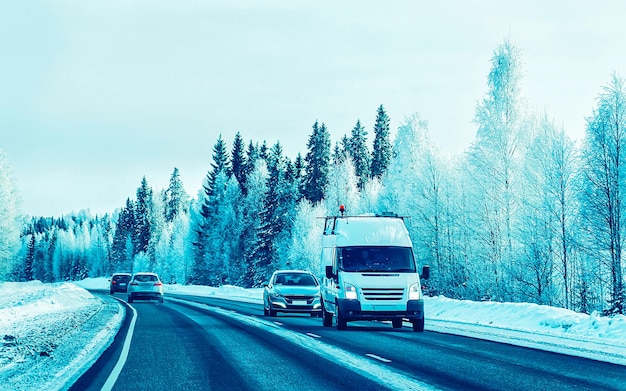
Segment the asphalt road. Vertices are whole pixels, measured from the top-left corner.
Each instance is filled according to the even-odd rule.
[[[432,332],[414,333],[408,323],[401,329],[393,329],[389,324],[374,322],[350,322],[346,331],[323,327],[321,319],[300,315],[280,315],[274,318],[264,317],[261,306],[218,299],[178,296],[204,304],[191,306],[169,294],[163,305],[152,302],[137,302],[132,304],[138,313],[127,359],[113,390],[336,390],[427,389],[460,390],[626,390],[626,367],[498,343]],[[75,385],[76,390],[100,389],[119,356],[126,331],[123,327],[114,344],[93,367]],[[126,326],[130,323],[127,315]]]

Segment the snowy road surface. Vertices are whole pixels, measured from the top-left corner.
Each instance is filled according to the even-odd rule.
[[[111,342],[114,333],[121,322],[121,308],[111,300],[101,300],[72,284],[42,284],[34,282],[26,284],[6,283],[0,285],[0,337],[3,343],[0,347],[0,389],[22,390],[39,389],[65,389],[84,371]],[[535,305],[463,302],[441,298],[429,298],[427,302],[427,330],[436,328],[453,333],[477,333],[483,337],[497,339],[516,338],[519,345],[541,345],[549,349],[620,364],[617,371],[626,370],[626,317],[604,318],[594,315],[576,314],[570,311]],[[260,291],[231,287],[213,288],[168,286],[168,293],[176,292],[198,294],[210,297],[226,296],[233,299],[260,304]],[[87,288],[107,288],[106,279],[86,280],[80,284]],[[246,318],[250,321],[267,323],[266,319]],[[413,338],[415,333],[407,333]],[[310,323],[314,319],[305,319]]]

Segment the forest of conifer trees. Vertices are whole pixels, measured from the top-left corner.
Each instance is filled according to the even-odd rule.
[[[324,122],[314,121],[306,146],[306,155],[286,156],[279,140],[269,147],[266,140],[246,140],[237,132],[231,147],[219,136],[212,148],[212,161],[197,195],[186,194],[177,168],[172,171],[168,188],[155,191],[144,176],[135,194],[110,215],[94,216],[85,211],[71,216],[18,218],[6,162],[0,157],[0,225],[0,271],[7,280],[55,282],[110,275],[117,271],[155,270],[168,283],[259,287],[276,268],[298,268],[318,271],[322,227],[318,217],[337,213],[340,203],[352,214],[392,211],[406,216],[418,263],[431,265],[431,278],[426,284],[427,293],[459,299],[531,302],[587,312],[624,313],[624,263],[621,258],[626,204],[626,108],[625,81],[615,74],[599,90],[597,105],[588,119],[584,140],[570,140],[546,113],[535,113],[523,102],[520,49],[507,40],[493,51],[486,91],[475,108],[475,139],[461,156],[449,157],[430,141],[428,123],[416,113],[404,119],[392,140],[389,117],[382,104],[367,122],[357,119],[353,128],[334,144]]]

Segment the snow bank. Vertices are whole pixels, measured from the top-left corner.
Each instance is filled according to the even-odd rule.
[[[50,284],[35,281],[26,283],[0,283],[0,384],[12,390],[43,389],[61,389],[66,383],[71,384],[81,374],[83,369],[92,365],[103,350],[110,345],[111,341],[123,318],[123,314],[119,305],[104,302],[82,288],[70,283]]]

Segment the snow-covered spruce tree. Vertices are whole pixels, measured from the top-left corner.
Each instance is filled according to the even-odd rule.
[[[624,217],[626,181],[626,101],[624,80],[614,74],[610,83],[604,87],[598,98],[598,104],[590,118],[588,118],[583,150],[581,170],[584,182],[581,202],[583,207],[581,209],[588,229],[589,239],[586,245],[590,247],[589,259],[595,264],[586,266],[588,271],[599,271],[599,294],[610,303],[609,313],[622,313],[624,308],[624,290],[622,252],[622,245],[624,238]],[[610,291],[605,294],[602,290],[602,281],[610,280]]]
[[[476,109],[475,122],[478,128],[476,137],[467,154],[467,171],[472,215],[468,223],[474,228],[473,247],[474,259],[470,260],[469,266],[479,268],[474,275],[488,277],[478,288],[481,296],[501,300],[509,300],[515,288],[509,278],[508,273],[515,263],[515,256],[513,228],[519,205],[521,158],[526,153],[522,150],[526,140],[526,124],[524,108],[520,92],[521,69],[520,52],[511,42],[507,41],[497,47],[491,60],[491,68],[488,78],[488,92]]]
[[[164,217],[166,222],[172,222],[181,214],[188,213],[189,197],[185,190],[181,179],[179,170],[175,168],[171,175],[168,187],[163,194],[163,209]]]
[[[524,167],[523,177],[525,193],[520,206],[520,213],[517,228],[517,232],[523,253],[512,272],[512,277],[519,284],[518,299],[539,304],[556,305],[571,308],[571,294],[574,281],[575,260],[578,252],[574,240],[578,206],[576,195],[575,177],[577,165],[574,143],[544,115],[541,119],[527,151]]]
[[[388,167],[392,154],[392,148],[390,138],[390,119],[385,110],[382,104],[378,107],[374,128],[374,137],[370,173],[373,178],[382,178]]]
[[[125,205],[120,211],[118,215],[113,236],[111,248],[111,273],[118,272],[132,272],[133,251],[132,248],[132,240],[135,230],[135,203],[128,197]]]
[[[240,133],[241,132],[237,132],[234,139],[231,153],[230,164],[230,174],[235,177],[240,185],[242,192],[245,192],[246,178],[246,170],[245,147],[243,139]]]
[[[352,130],[350,139],[349,140],[349,147],[348,151],[354,165],[355,173],[358,179],[358,186],[361,190],[369,178],[370,170],[370,153],[367,146],[367,132],[358,119],[357,122]]]
[[[279,243],[284,242],[290,231],[292,221],[291,216],[294,206],[290,184],[285,181],[285,160],[281,146],[278,141],[272,148],[268,157],[268,174],[265,194],[262,208],[260,225],[257,232],[258,241],[253,255],[254,263],[254,273],[253,282],[254,286],[261,286],[269,277],[274,270],[285,266],[286,259],[279,259]]]
[[[142,179],[141,184],[136,193],[136,198],[134,218],[134,234],[133,238],[134,248],[134,254],[145,253],[150,258],[151,258],[149,245],[152,238],[154,227],[154,217],[153,192],[144,175]],[[149,269],[152,269],[153,265],[149,265]],[[133,270],[137,271],[141,270]]]
[[[106,214],[102,217],[94,216],[86,226],[87,232],[89,239],[89,244],[86,248],[86,252],[88,271],[89,276],[94,277],[106,276],[110,275],[110,263],[112,223],[108,214]]]
[[[0,281],[4,281],[12,270],[16,262],[15,258],[20,245],[20,225],[18,207],[18,197],[10,167],[3,153],[0,150]]]
[[[329,134],[324,123],[320,124],[316,121],[313,127],[313,131],[309,138],[307,145],[308,150],[305,159],[305,165],[304,196],[310,201],[314,203],[320,202],[324,197],[325,191],[328,181],[328,174],[330,161],[331,143]]]
[[[180,176],[179,170],[175,167],[168,186],[162,193],[163,222],[158,236],[158,240],[156,244],[157,271],[165,281],[171,283],[186,282],[189,267],[185,254],[185,241],[188,235],[189,225],[189,218],[190,198],[184,189]]]
[[[268,173],[266,160],[260,159],[254,159],[255,167],[247,176],[247,192],[243,198],[241,205],[242,215],[242,223],[240,243],[241,245],[241,258],[239,261],[238,269],[240,273],[238,285],[247,288],[255,286],[255,260],[254,256],[259,239],[259,230],[261,226],[261,216],[264,206],[263,200],[268,189]]]
[[[304,192],[305,184],[306,167],[305,160],[299,152],[294,161],[294,174],[296,179],[298,183],[298,187],[299,195],[298,200],[302,199],[305,195],[305,190]]]
[[[248,183],[248,177],[256,168],[258,160],[262,160],[260,154],[260,150],[258,145],[250,141],[246,150],[245,155],[243,160],[242,175],[244,182],[239,182],[242,186],[242,194],[246,196],[248,189],[247,181]]]
[[[225,143],[220,134],[213,148],[213,161],[204,181],[202,189],[198,197],[199,206],[198,213],[192,220],[192,230],[197,235],[193,243],[194,247],[192,265],[192,273],[190,277],[190,282],[202,285],[209,285],[211,282],[209,266],[206,263],[206,259],[211,237],[211,230],[215,222],[219,217],[218,200],[223,196],[227,174],[229,170],[228,161],[228,156]]]

